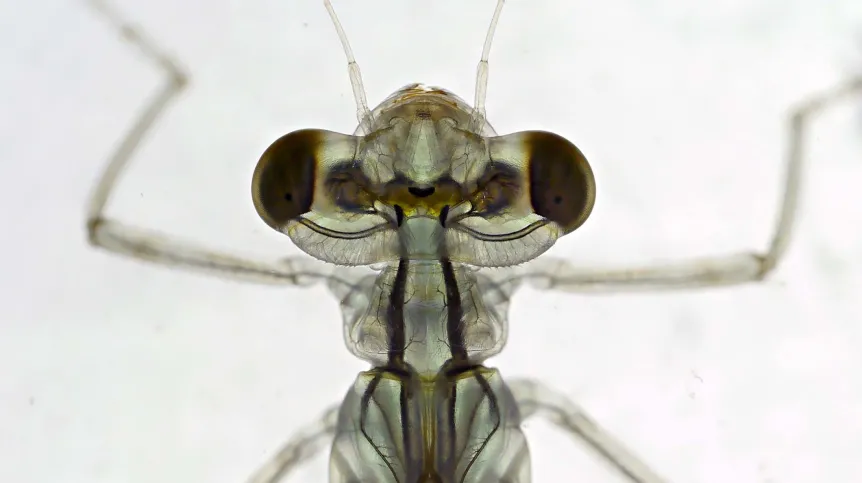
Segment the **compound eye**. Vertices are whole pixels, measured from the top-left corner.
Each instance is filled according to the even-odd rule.
[[[321,130],[308,129],[293,132],[283,136],[270,145],[262,155],[255,169],[252,182],[252,194],[255,208],[260,217],[271,227],[283,232],[288,222],[310,211],[314,198],[318,157],[326,132]]]
[[[580,227],[590,215],[595,201],[595,181],[591,167],[585,157],[577,147],[565,138],[549,132],[536,131],[522,133],[529,177],[530,202],[535,213],[561,226],[567,234]]]

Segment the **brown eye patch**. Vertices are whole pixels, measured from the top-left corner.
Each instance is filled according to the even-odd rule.
[[[351,161],[332,168],[327,176],[325,184],[328,194],[338,207],[348,211],[358,212],[369,210],[373,202],[373,197],[369,190],[370,182],[360,168]]]
[[[307,129],[292,132],[280,138],[268,147],[261,157],[255,169],[252,182],[252,194],[255,207],[260,217],[272,228],[280,230],[290,221],[309,211],[314,199],[314,193],[318,151],[323,140],[324,132],[319,130]]]
[[[492,215],[501,211],[515,203],[520,192],[522,183],[522,178],[515,168],[501,163],[491,163],[484,174],[477,182],[477,191],[474,197],[474,207],[478,213]]]
[[[561,136],[549,132],[534,131],[524,134],[524,146],[527,152],[530,198],[533,209],[536,213],[562,226],[567,233],[573,231],[584,223],[591,213],[595,199],[595,180],[590,166],[585,157],[576,146]]]

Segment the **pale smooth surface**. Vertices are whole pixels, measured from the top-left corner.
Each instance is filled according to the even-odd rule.
[[[324,291],[243,286],[124,261],[87,248],[82,221],[86,197],[108,153],[161,80],[156,69],[141,61],[94,13],[77,2],[0,2],[0,164],[3,262],[0,313],[0,482],[240,482],[291,433],[341,398],[362,365],[343,348],[337,303]],[[788,106],[862,68],[862,1],[738,1],[694,8],[690,2],[626,0],[591,2],[512,1],[505,7],[491,55],[488,117],[501,134],[523,129],[550,129],[575,141],[594,165],[599,195],[591,220],[552,249],[553,254],[614,263],[765,247],[777,202],[785,116]],[[509,345],[493,363],[507,376],[536,375],[574,397],[673,483],[850,482],[862,480],[862,102],[828,113],[815,124],[797,236],[784,264],[766,285],[696,292],[589,297],[522,290],[512,303]],[[110,211],[131,221],[239,252],[277,257],[298,254],[286,237],[270,230],[254,213],[249,190],[251,172],[262,150],[284,132],[307,126],[352,132],[354,108],[341,48],[320,1],[118,0],[118,6],[172,50],[191,72],[191,86],[146,143]],[[413,80],[441,85],[472,101],[474,71],[494,1],[381,2],[335,2],[364,74],[370,105]],[[586,454],[541,422],[526,425],[534,452],[534,481],[618,481]],[[326,482],[322,457],[293,481]]]

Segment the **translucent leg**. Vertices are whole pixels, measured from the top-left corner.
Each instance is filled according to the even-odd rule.
[[[660,477],[620,442],[592,420],[585,411],[564,395],[555,391],[538,381],[530,379],[513,380],[510,386],[521,413],[522,421],[536,415],[541,415],[562,430],[583,441],[600,455],[614,468],[634,483],[665,483],[664,479]]]
[[[332,443],[335,433],[339,406],[334,406],[327,410],[318,421],[298,433],[282,446],[280,450],[266,462],[248,479],[246,483],[277,483],[287,477],[289,473],[314,457],[323,449]]]
[[[324,5],[328,12],[335,28],[348,62],[348,71],[357,109],[356,115],[360,126],[371,122],[371,114],[368,107],[366,95],[359,66],[356,61],[347,37],[331,3],[330,0],[324,0]]]
[[[804,146],[807,126],[810,120],[825,109],[847,100],[855,95],[862,98],[862,76],[853,78],[802,103],[794,109],[789,117],[789,125],[786,170],[779,211],[769,246],[764,252],[747,252],[678,260],[640,267],[609,269],[576,266],[564,260],[543,257],[525,266],[518,277],[531,281],[541,288],[568,291],[624,290],[641,289],[675,289],[739,284],[762,280],[774,269],[784,255],[791,238],[797,209],[803,165]]]
[[[105,207],[121,175],[128,165],[141,141],[174,99],[187,84],[188,77],[176,61],[158,47],[136,26],[125,20],[101,0],[88,0],[89,5],[96,9],[113,27],[128,42],[166,74],[164,87],[146,107],[113,153],[96,186],[89,203],[86,224],[90,244],[120,255],[180,268],[213,272],[225,277],[262,283],[304,285],[330,278],[327,270],[316,266],[314,262],[303,259],[263,262],[243,258],[184,243],[158,232],[129,225],[105,216]]]

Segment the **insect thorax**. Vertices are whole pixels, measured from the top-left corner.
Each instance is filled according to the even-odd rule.
[[[370,362],[375,368],[359,375],[342,405],[330,463],[331,482],[492,482],[529,480],[529,458],[516,404],[497,370],[484,367],[482,361],[502,350],[506,336],[506,316],[510,290],[472,267],[449,258],[443,224],[434,203],[408,202],[405,207],[424,205],[425,212],[415,217],[410,211],[397,231],[400,259],[384,264],[379,273],[358,282],[342,301],[346,344],[355,355]],[[373,112],[366,149],[377,149],[374,166],[390,168],[374,182],[386,183],[399,176],[421,186],[424,176],[439,194],[441,178],[450,176],[459,184],[469,181],[469,164],[485,158],[484,138],[469,131],[470,114],[464,102],[443,90],[414,85],[395,93]],[[462,169],[456,168],[459,155],[464,161]],[[485,135],[494,135],[488,126]]]
[[[428,261],[407,261],[387,265],[378,275],[366,277],[342,302],[346,344],[354,354],[378,367],[393,363],[405,363],[422,376],[431,376],[439,371],[448,360],[456,359],[466,364],[479,364],[500,351],[505,343],[508,294],[473,268],[447,263]]]
[[[530,481],[530,458],[525,438],[520,428],[521,418],[512,394],[496,370],[477,366],[472,368],[445,368],[434,377],[423,377],[414,372],[400,372],[379,368],[360,374],[341,406],[336,437],[330,459],[330,483],[374,482],[379,483],[492,483],[513,482],[526,483]]]

